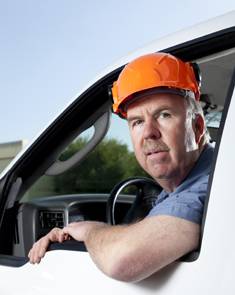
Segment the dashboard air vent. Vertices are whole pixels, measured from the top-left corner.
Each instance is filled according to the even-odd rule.
[[[55,227],[63,228],[64,226],[64,212],[62,211],[41,211],[39,212],[39,216],[40,224],[42,229],[51,229]]]

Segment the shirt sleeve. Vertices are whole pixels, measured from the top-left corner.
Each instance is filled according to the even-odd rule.
[[[203,210],[205,199],[207,194],[208,176],[204,176],[202,179],[187,189],[180,192],[170,193],[167,198],[166,198],[160,202],[157,202],[155,206],[151,210],[147,216],[168,215],[173,216],[185,219],[194,223],[201,224],[203,214]]]

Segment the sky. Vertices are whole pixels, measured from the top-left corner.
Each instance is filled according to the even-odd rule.
[[[84,86],[106,67],[132,51],[154,40],[235,9],[235,0],[199,0],[195,1],[183,0],[173,1],[143,0],[96,0],[10,0],[0,0],[0,139],[0,143],[24,139],[31,141],[71,100]]]

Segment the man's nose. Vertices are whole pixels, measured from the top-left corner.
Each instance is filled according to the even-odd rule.
[[[161,137],[161,134],[156,122],[153,121],[153,120],[149,120],[145,122],[144,127],[143,135],[144,139],[157,139]]]

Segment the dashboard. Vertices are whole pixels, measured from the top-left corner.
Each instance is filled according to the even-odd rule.
[[[75,194],[73,195],[47,196],[38,198],[19,204],[19,207],[17,217],[17,235],[15,238],[14,251],[14,255],[22,257],[26,256],[32,245],[36,241],[49,232],[52,228],[57,227],[62,228],[72,222],[77,222],[86,220],[90,220],[106,222],[106,206],[109,194]],[[122,223],[125,216],[134,200],[135,196],[133,195],[120,195],[115,207],[115,218],[118,223]]]

